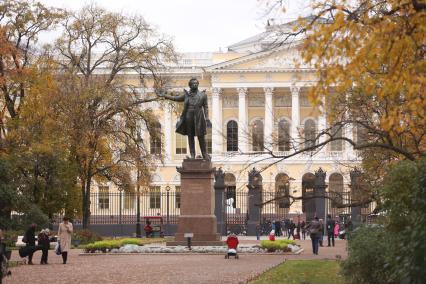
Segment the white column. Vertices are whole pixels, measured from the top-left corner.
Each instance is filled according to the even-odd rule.
[[[321,99],[322,102],[319,108],[320,113],[318,119],[318,133],[320,133],[326,129],[327,128],[326,115],[325,96],[322,96]],[[328,137],[328,135],[324,134],[320,136],[319,139],[318,143],[322,143],[325,142]],[[323,146],[320,150],[321,153],[325,154],[327,146]]]
[[[273,88],[269,87],[265,87],[264,89],[265,97],[265,112],[264,116],[265,120],[264,127],[264,138],[266,151],[273,151],[273,141],[272,136],[274,127],[274,123],[273,102]]]
[[[170,106],[166,106],[164,109],[164,133],[165,139],[164,143],[165,159],[166,161],[170,161],[172,157],[171,152],[172,154],[172,136],[173,138],[172,131],[172,115]]]
[[[238,88],[239,101],[238,108],[239,106],[238,129],[238,135],[239,149],[243,152],[247,152],[248,150],[248,136],[247,115],[247,104],[246,100],[247,92],[247,88]]]
[[[212,91],[212,151],[213,155],[218,155],[223,151],[222,144],[223,139],[222,118],[222,110],[220,104],[220,99],[221,89],[219,88],[213,88]]]
[[[344,142],[344,149],[345,155],[348,160],[351,160],[356,158],[355,152],[352,145],[347,142]],[[353,141],[354,141],[353,129],[353,125],[352,123],[348,123],[344,125],[343,132],[344,137],[345,137]],[[346,110],[345,115],[346,122],[347,121],[351,121],[351,118],[348,110]],[[347,102],[349,99],[349,95],[347,95],[346,98]]]
[[[292,113],[291,134],[291,138],[293,142],[293,146],[295,149],[299,148],[299,144],[300,142],[298,128],[300,124],[300,104],[299,97],[300,87],[292,86],[294,87],[291,87],[292,100],[291,115]]]

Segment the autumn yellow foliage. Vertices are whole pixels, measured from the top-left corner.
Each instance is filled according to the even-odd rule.
[[[302,53],[303,59],[317,70],[318,82],[311,92],[312,100],[318,102],[320,97],[325,96],[331,103],[330,93],[339,98],[339,104],[344,106],[344,113],[329,113],[331,121],[341,121],[355,125],[359,124],[369,132],[370,146],[390,150],[409,159],[415,159],[425,154],[426,140],[426,117],[425,84],[426,62],[425,58],[426,46],[426,9],[424,1],[398,0],[379,1],[375,0],[349,1],[343,0],[320,0],[313,3],[315,17],[300,22],[307,36],[303,42]]]

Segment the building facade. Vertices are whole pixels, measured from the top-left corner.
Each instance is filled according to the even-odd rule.
[[[221,167],[225,173],[227,213],[239,213],[246,212],[247,202],[242,197],[247,198],[248,172],[254,167],[260,171],[263,179],[263,190],[272,200],[281,194],[301,197],[312,194],[315,172],[320,168],[326,172],[327,191],[339,193],[342,197],[350,195],[350,170],[360,162],[356,153],[350,145],[341,141],[335,141],[315,152],[305,152],[291,156],[296,151],[315,143],[321,143],[314,138],[320,131],[330,126],[327,120],[326,108],[312,105],[308,98],[309,88],[313,87],[316,81],[315,70],[300,62],[300,46],[297,40],[291,43],[259,51],[271,41],[269,27],[265,32],[230,46],[227,52],[197,53],[183,53],[178,65],[170,66],[169,73],[171,79],[170,88],[181,93],[186,87],[190,78],[195,77],[200,81],[200,90],[206,90],[209,100],[209,115],[212,125],[207,136],[208,149],[215,167]],[[186,137],[174,132],[179,113],[179,104],[150,103],[147,107],[155,109],[158,116],[158,127],[163,135],[159,138],[151,138],[145,132],[145,139],[150,142],[150,153],[163,155],[165,162],[159,163],[152,178],[151,185],[144,196],[148,208],[144,215],[162,215],[171,208],[178,214],[179,206],[180,176],[175,169],[189,153]],[[296,200],[292,202],[285,198],[272,202],[270,209],[280,213],[281,217],[308,216],[309,210],[313,210],[308,200]],[[106,206],[106,193],[115,191],[112,185],[106,184],[94,190],[99,194],[92,202],[92,213],[111,209],[110,205]],[[338,208],[331,202],[326,201],[327,211],[335,215],[350,213],[349,209]],[[337,134],[351,138],[356,137],[357,131],[348,127]],[[165,192],[172,192],[174,197],[166,206]],[[134,208],[134,200],[122,199],[125,204]]]

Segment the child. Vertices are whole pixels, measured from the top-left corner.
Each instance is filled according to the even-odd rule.
[[[50,247],[50,240],[49,236],[50,234],[50,230],[48,229],[43,229],[38,236],[38,248],[42,250],[42,254],[40,264],[48,264],[48,251]]]
[[[269,235],[269,240],[271,241],[275,241],[275,230],[271,230],[270,234]]]

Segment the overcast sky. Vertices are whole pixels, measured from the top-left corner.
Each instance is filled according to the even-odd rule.
[[[108,10],[133,14],[134,13],[141,14],[150,23],[156,26],[161,32],[173,37],[175,45],[178,51],[187,52],[218,51],[220,47],[224,52],[227,46],[257,34],[263,31],[267,20],[264,9],[259,0],[96,0],[92,1],[82,0],[38,0],[46,5],[75,10],[79,9],[88,3],[94,2]],[[305,10],[308,1],[298,0],[285,0],[287,11],[284,17],[288,19],[294,19]],[[45,36],[41,41],[47,41]]]

